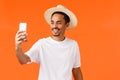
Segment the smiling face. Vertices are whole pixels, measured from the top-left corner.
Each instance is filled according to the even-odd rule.
[[[69,23],[66,23],[64,17],[65,16],[61,14],[57,14],[57,13],[53,15],[52,14],[51,21],[51,26],[50,24],[51,28],[51,29],[53,36],[59,37],[60,36],[64,36],[64,35],[66,29],[69,25]]]

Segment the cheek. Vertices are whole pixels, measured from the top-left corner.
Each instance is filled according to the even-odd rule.
[[[53,25],[48,26],[51,28],[49,29],[55,28]]]
[[[64,25],[59,25],[58,27],[61,29],[65,29],[67,27]]]
[[[68,27],[64,26],[61,26],[63,27],[60,29],[64,30]]]
[[[61,25],[59,26],[58,27],[58,28],[63,29],[63,26]]]
[[[61,28],[61,32],[65,32],[66,29],[65,26]]]

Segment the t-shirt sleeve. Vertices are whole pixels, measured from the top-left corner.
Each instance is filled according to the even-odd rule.
[[[39,50],[40,46],[40,41],[38,41],[26,52],[25,53],[26,55],[30,57],[31,62],[29,63],[33,62],[40,63],[40,54]]]
[[[80,50],[78,45],[76,41],[75,46],[75,52],[74,63],[73,68],[76,68],[81,66],[80,57]]]

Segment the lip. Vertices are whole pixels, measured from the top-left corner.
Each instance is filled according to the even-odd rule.
[[[56,35],[59,31],[59,29],[54,29],[52,30]]]
[[[52,28],[52,30],[56,29],[61,30],[59,28],[55,27],[56,28]]]

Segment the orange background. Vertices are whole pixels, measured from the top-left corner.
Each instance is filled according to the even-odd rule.
[[[34,63],[27,65],[20,65],[17,60],[15,53],[14,38],[19,26],[19,22],[27,22],[28,24],[27,28],[28,36],[28,42],[23,44],[24,51],[28,50],[36,41],[40,38],[46,37],[50,35],[50,29],[43,16],[45,10],[49,8],[58,4],[60,4],[64,5],[73,11],[77,16],[79,21],[78,26],[74,29],[66,32],[66,36],[67,36],[78,41],[81,51],[81,61],[82,65],[81,67],[83,74],[84,80],[120,80],[120,27],[120,1],[118,0],[58,0],[60,1],[54,0],[48,0],[44,1],[36,0],[0,0],[0,80],[37,80],[38,76],[39,65]]]

